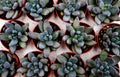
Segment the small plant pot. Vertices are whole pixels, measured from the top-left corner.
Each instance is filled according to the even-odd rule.
[[[59,77],[60,76],[59,74],[60,74],[59,72],[60,72],[60,69],[63,69],[63,71],[61,73],[64,73],[63,77],[66,77],[67,76],[70,77],[70,76],[67,75],[73,71],[69,71],[69,73],[65,73],[66,72],[65,69],[68,70],[69,68],[67,69],[63,67],[69,67],[69,65],[67,65],[67,62],[72,62],[70,60],[71,57],[74,58],[74,56],[76,56],[75,58],[77,58],[78,59],[78,62],[77,63],[75,63],[76,65],[81,66],[81,71],[79,70],[81,74],[78,74],[78,72],[76,72],[76,76],[75,75],[73,75],[74,77],[77,77],[81,75],[82,77],[86,77],[85,73],[86,73],[86,70],[85,69],[86,67],[84,61],[81,59],[80,56],[75,54],[75,53],[72,52],[66,52],[66,53],[63,53],[57,56],[57,57],[54,63],[51,65],[51,68],[54,72],[55,77]],[[76,69],[79,68],[78,66],[75,70],[73,69],[74,72]],[[65,57],[67,60],[64,60]],[[75,60],[72,60],[72,61],[75,61]],[[73,68],[73,65],[71,69]],[[74,63],[73,64],[74,64]],[[71,77],[72,77],[72,76]]]
[[[45,20],[50,18],[51,17],[54,10],[50,12],[50,13],[46,15],[42,15],[40,12],[38,15],[38,17],[41,16],[43,18],[32,17],[35,15],[32,15],[35,14],[37,12],[34,13],[33,11],[33,13],[31,16],[30,11],[27,10],[26,7],[28,3],[28,1],[26,0],[26,3],[24,7],[24,10],[28,18],[36,22],[39,22],[41,20]],[[44,7],[43,8],[40,6],[42,9],[49,8],[53,7],[54,1],[53,0],[49,0],[48,4]],[[40,4],[39,3],[39,5],[40,5]],[[30,6],[29,5],[29,7],[30,7]],[[38,12],[38,9],[37,10]]]
[[[69,23],[73,23],[73,21],[74,21],[76,17],[79,17],[80,20],[84,18],[85,18],[86,12],[87,14],[87,10],[86,7],[87,9],[86,5],[80,8],[79,7],[79,11],[83,11],[81,12],[85,14],[82,16],[82,17],[71,15],[73,14],[70,14],[70,18],[72,18],[67,21],[63,19],[65,18],[64,15],[64,10],[58,10],[57,8],[57,4],[58,6],[61,2],[62,4],[64,0],[63,1],[61,0],[57,0],[56,3],[55,7],[56,5],[56,11],[55,9],[56,15],[56,16],[60,18],[63,22]],[[80,2],[82,2],[81,0]],[[75,6],[74,4],[73,6]],[[68,7],[67,5],[66,7]],[[76,1],[77,1],[78,0],[76,0]],[[83,0],[83,1],[84,1],[85,0]],[[86,1],[85,2],[86,4]],[[76,4],[77,4],[77,3],[76,2]],[[65,3],[65,5],[66,5],[66,4]],[[73,7],[72,6],[72,8],[73,8]],[[76,10],[75,9],[75,11],[76,11]]]
[[[15,4],[11,4],[18,7],[15,9],[13,9],[13,6],[11,10],[7,11],[1,10],[0,17],[0,19],[7,20],[13,20],[19,18],[22,14],[22,12],[23,14],[22,9],[25,3],[25,0],[20,0]],[[4,9],[6,8],[6,10],[8,10],[6,5]],[[3,5],[1,5],[2,7],[0,8],[3,8]],[[4,1],[5,0],[0,1],[0,2]],[[5,1],[8,2],[7,1],[9,2],[9,0]],[[6,2],[4,2],[4,3],[5,3]],[[21,2],[21,3],[20,4],[20,2]]]
[[[107,24],[103,27],[100,29],[99,34],[97,40],[98,38],[98,44],[99,46],[98,47],[102,50],[106,50],[109,54],[114,55],[120,55],[119,48],[117,46],[119,46],[119,44],[117,44],[117,41],[116,43],[117,40],[118,40],[118,43],[119,41],[119,39],[118,39],[117,38],[115,42],[114,37],[115,38],[118,37],[119,33],[118,35],[112,34],[112,33],[117,32],[120,32],[116,30],[118,28],[119,30],[120,24],[114,23],[110,23],[108,24]],[[109,29],[111,29],[111,31],[112,31],[111,36],[108,32]],[[118,48],[118,49],[114,50],[114,48]],[[114,28],[117,27],[116,29]],[[113,29],[114,30],[112,30],[112,29]]]
[[[90,70],[92,70],[92,67],[88,67],[88,65],[86,67],[86,73],[87,77],[90,77],[91,73],[92,72],[93,74],[93,71]],[[96,59],[100,58],[100,54],[94,56],[89,60],[99,61]],[[118,67],[118,69],[115,70],[119,71],[119,70],[118,64],[114,66]],[[109,59],[112,57],[109,53],[108,56]],[[88,64],[90,63],[86,63]],[[103,51],[102,50],[102,52],[103,52]],[[96,61],[96,63],[97,63],[97,62]],[[99,62],[99,64],[100,64],[100,63]],[[94,65],[94,64],[93,63],[93,65]],[[105,68],[104,67],[104,69],[105,69]],[[113,72],[114,72],[114,71],[113,70]],[[97,73],[97,75],[98,75],[98,74]],[[102,75],[102,74],[101,73],[101,75]],[[116,75],[116,77],[117,77],[117,76]]]
[[[26,77],[31,76],[37,76],[38,77],[40,73],[40,77],[49,77],[51,71],[50,68],[51,62],[49,58],[48,57],[44,57],[43,53],[40,51],[34,51],[27,53],[21,60],[21,66],[17,71],[17,72],[22,74],[22,75]],[[31,66],[28,65],[32,64],[31,65]],[[23,70],[26,69],[26,71]],[[26,62],[30,62],[28,63],[27,63]],[[25,65],[25,63],[27,64]],[[31,69],[31,73],[30,71]],[[41,71],[42,69],[42,73]]]
[[[1,75],[1,72],[0,75],[1,77],[8,77],[9,76],[9,77],[14,77],[16,74],[17,73],[17,70],[21,65],[20,65],[20,62],[18,56],[16,54],[13,54],[8,51],[0,50],[0,52],[1,53],[0,56],[3,56],[0,58],[0,61],[2,61],[3,60],[2,58],[4,58],[4,60],[5,62],[10,62],[10,67],[9,68],[6,68],[7,71],[8,71],[8,74],[5,74],[3,76]],[[2,69],[0,69],[0,71],[2,72],[2,69],[5,69],[3,65],[2,62],[1,62],[1,67]],[[5,61],[5,58],[3,57],[6,56],[7,59],[6,59],[6,61]],[[13,74],[11,74],[13,70],[14,71]],[[13,67],[12,70],[10,68]],[[12,59],[10,60],[10,58]],[[13,66],[11,66],[12,64]],[[8,55],[9,55],[9,58]],[[3,55],[4,54],[4,56]],[[5,64],[5,63],[4,64]],[[7,67],[7,66],[6,66]]]
[[[7,49],[8,49],[13,53],[23,50],[25,48],[20,47],[20,46],[17,42],[16,46],[16,50],[12,52],[10,48],[9,43],[12,41],[10,39],[6,41],[5,40],[1,40],[3,46]],[[27,24],[25,25],[25,23],[21,21],[17,20],[13,20],[15,21],[12,20],[10,21],[9,22],[9,23],[13,23],[14,22],[18,24],[23,27],[24,26],[28,26]],[[7,28],[5,25],[4,25],[1,30],[1,35],[3,32],[4,34]],[[29,44],[29,40],[30,41],[28,37],[27,38],[26,46],[25,47]],[[28,27],[25,34],[27,35],[27,31],[28,33],[29,31]],[[18,41],[19,43],[20,38]],[[8,35],[10,35],[9,33]],[[15,26],[15,25],[14,24],[14,26]],[[27,27],[24,27],[25,28]],[[22,29],[23,31],[23,28]],[[23,32],[22,31],[22,33],[23,33]],[[1,37],[1,36],[0,35],[0,37]],[[17,37],[18,37],[18,36],[17,35]]]
[[[70,45],[67,44],[65,40],[64,43],[67,48],[69,52],[70,51],[74,53],[83,54],[87,53],[92,49],[96,46],[95,45],[89,46],[88,45],[85,49],[81,48],[82,49],[82,53],[80,53],[73,51],[72,47],[74,44],[74,43]],[[84,27],[86,28],[91,26],[86,23],[82,22],[80,22],[81,27],[82,26],[86,26]],[[94,31],[93,29],[92,32],[90,34],[94,35],[94,41],[96,41],[97,37],[95,32]],[[66,30],[65,35],[69,35],[71,34],[67,31]]]
[[[102,1],[97,0],[91,1],[93,0],[87,0],[87,13],[88,17],[99,25],[103,24],[107,24],[110,23],[114,21],[119,21],[120,20],[119,13],[119,9],[120,7],[116,4],[120,2],[118,1],[113,1],[115,0],[108,1],[100,0]]]
[[[53,32],[59,30],[61,30],[61,27],[54,22],[50,22],[52,21],[49,22],[53,29]],[[41,51],[45,50],[44,49],[40,49],[37,44],[40,40],[38,39],[32,39],[32,44],[36,46],[35,47]],[[33,31],[33,32],[42,33],[39,29],[38,24]],[[53,40],[59,42],[61,45],[62,37],[60,36],[57,38],[59,39]],[[50,51],[54,51],[56,50],[52,50],[50,47]],[[48,45],[48,47],[49,47],[49,46]]]

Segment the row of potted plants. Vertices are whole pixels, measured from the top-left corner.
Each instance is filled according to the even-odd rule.
[[[14,19],[20,17],[20,16],[22,13],[22,12],[26,13],[29,18],[35,21],[44,20],[50,17],[52,13],[55,10],[56,13],[63,21],[73,23],[74,19],[77,17],[79,17],[79,19],[85,18],[87,14],[88,15],[91,16],[94,21],[98,24],[104,23],[108,23],[112,21],[119,21],[120,19],[119,15],[120,11],[119,9],[120,7],[120,1],[118,0],[86,0],[57,0],[55,5],[53,0],[49,1],[51,0],[1,0],[0,3],[1,4],[0,11],[0,18],[7,19]]]
[[[17,73],[21,73],[24,77],[58,77],[97,77],[95,76],[102,77],[118,77],[120,76],[119,72],[119,68],[118,65],[117,65],[120,60],[120,56],[112,56],[108,55],[105,51],[101,51],[100,55],[97,55],[93,57],[90,59],[86,60],[86,64],[80,57],[81,56],[74,53],[68,52],[69,53],[64,53],[60,55],[57,56],[55,62],[52,63],[50,59],[47,57],[45,57],[43,53],[39,51],[34,51],[27,54],[19,61],[18,57],[14,54],[11,53],[7,51],[2,51],[1,49],[0,54],[0,76],[3,77],[8,77],[8,76],[12,77],[16,76]]]
[[[36,27],[33,32],[29,31],[29,25],[27,22],[26,24],[22,22],[17,20],[15,21],[10,21],[6,23],[5,24],[1,30],[0,37],[0,39],[3,45],[13,53],[15,53],[16,50],[20,50],[21,48],[25,48],[30,40],[28,39],[30,38],[32,39],[32,43],[39,49],[45,53],[47,53],[46,57],[49,55],[50,51],[56,51],[61,45],[63,43],[69,48],[69,51],[80,54],[84,53],[88,51],[97,44],[98,44],[101,49],[106,51],[111,54],[118,55],[120,55],[120,34],[119,36],[120,30],[120,25],[115,23],[112,23],[108,24],[102,28],[99,32],[99,34],[97,37],[92,27],[89,25],[83,22],[79,22],[79,18],[77,17],[73,22],[73,24],[69,25],[66,26],[66,32],[64,33],[59,25],[57,25],[53,22],[50,22],[46,20],[44,21],[40,21]],[[62,42],[63,40],[64,42]]]

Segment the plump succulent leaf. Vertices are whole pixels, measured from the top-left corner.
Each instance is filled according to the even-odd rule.
[[[59,55],[58,57],[57,55],[57,60],[61,63],[67,62],[67,61],[66,57],[65,57],[61,55]]]
[[[100,59],[103,61],[107,58],[108,54],[106,53],[108,52],[102,51],[100,55]]]

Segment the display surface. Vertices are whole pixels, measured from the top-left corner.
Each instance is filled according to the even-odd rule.
[[[102,21],[99,22],[98,18],[90,16],[90,13],[88,9],[87,11],[87,0],[86,1],[86,7],[82,8],[82,14],[79,14],[78,10],[81,8],[79,7],[72,7],[74,8],[72,9],[77,8],[77,9],[73,14],[73,9],[69,16],[69,14],[68,9],[72,6],[67,6],[68,8],[64,8],[65,10],[63,11],[63,5],[65,4],[58,4],[62,1],[66,1],[67,0],[37,0],[42,2],[45,3],[40,5],[43,5],[35,8],[40,11],[35,11],[35,13],[31,13],[29,12],[34,11],[34,5],[35,4],[31,5],[33,9],[28,8],[29,3],[26,2],[29,1],[33,1],[31,0],[25,0],[25,3],[23,3],[23,10],[25,6],[25,8],[24,12],[21,12],[22,14],[18,16],[14,14],[14,16],[7,17],[4,15],[0,20],[0,30],[2,34],[5,30],[7,34],[12,36],[17,34],[20,38],[17,38],[17,41],[20,40],[20,42],[16,42],[16,40],[15,40],[9,41],[12,44],[8,43],[3,40],[0,41],[0,50],[12,52],[12,53],[17,55],[19,59],[21,64],[25,62],[20,60],[26,57],[27,54],[29,60],[33,61],[38,59],[35,58],[43,59],[42,60],[40,66],[36,64],[34,66],[35,62],[32,62],[34,68],[39,67],[39,69],[41,65],[46,68],[38,73],[38,69],[35,69],[34,73],[32,73],[28,68],[26,72],[26,70],[22,68],[24,72],[20,73],[16,73],[15,77],[23,77],[30,76],[30,77],[37,73],[36,77],[40,76],[45,77],[58,77],[58,75],[66,77],[67,76],[72,77],[77,76],[78,73],[80,77],[85,77],[86,67],[87,67],[86,62],[86,60],[90,59],[98,55],[102,52],[101,49],[105,47],[102,46],[103,42],[99,46],[100,41],[98,36],[102,37],[103,36],[101,31],[106,24],[108,22],[104,20],[106,23],[102,23]],[[72,38],[75,33],[68,29],[72,28],[67,26],[72,26],[75,25],[74,28],[75,28],[80,25],[85,27],[85,31],[86,30],[86,26],[89,28],[88,31],[92,29],[94,30],[89,36],[87,41],[89,40],[89,42],[90,43],[79,40],[76,40],[80,42],[79,46],[81,46],[81,48],[76,46],[76,42],[75,37],[72,39],[72,43],[70,44],[71,41],[67,40],[66,42],[65,39],[67,34],[71,36]],[[9,25],[11,25],[12,21],[17,21],[12,23],[13,26],[20,23],[20,25],[24,30],[23,32],[21,31],[11,34],[11,30],[12,29],[7,26],[8,30],[7,29],[6,31],[4,26],[8,24]],[[55,62],[60,64],[63,63],[67,63],[63,65],[69,65],[63,68],[65,69],[68,68],[72,68],[68,70],[64,70],[65,74],[65,75],[58,69],[60,68],[56,69],[60,72],[54,72],[55,66],[49,66],[56,63]],[[114,52],[113,49],[110,54],[120,56],[120,50],[114,48]],[[79,73],[79,69],[71,73],[72,69],[76,69],[76,65],[78,64],[83,67],[82,68],[80,67],[82,71],[80,72]],[[112,25],[115,26],[115,24],[119,24],[120,27],[120,20],[118,21],[110,21],[109,24],[112,23],[116,23]],[[117,72],[118,70],[120,74],[120,59],[118,59],[119,61],[118,66],[116,65],[118,67]],[[29,56],[31,56],[30,52],[34,52],[32,54],[32,56],[35,51],[35,53],[32,59],[29,59]],[[19,1],[19,4],[18,8],[21,9],[21,5],[20,4],[22,0],[18,0],[17,5]],[[15,32],[19,27],[19,31],[22,28],[17,26],[17,28],[12,28]],[[68,3],[69,5],[78,4],[73,1],[72,3]],[[118,46],[119,44],[117,39],[117,43],[113,38],[112,42],[113,40]],[[79,64],[76,58],[80,60],[80,62],[84,65]],[[69,55],[69,59],[66,54],[64,55],[63,53],[71,54]],[[107,4],[108,3],[104,0],[97,0],[99,1],[103,1]],[[75,34],[80,34],[78,29]],[[71,60],[77,61],[72,64],[69,63],[72,63]],[[120,18],[120,11],[117,13]],[[43,53],[42,56],[37,54],[39,53]],[[45,9],[43,13],[40,9]],[[48,6],[47,10],[43,7]],[[81,39],[81,37],[76,35],[76,37],[80,37],[78,38]],[[81,2],[85,0],[80,0],[80,3],[83,3]],[[119,2],[120,4],[120,0],[116,0],[114,0]],[[116,12],[113,12],[113,9],[111,12],[115,14]],[[21,72],[21,69],[19,69],[18,72]],[[22,74],[27,72],[27,74],[22,75]],[[89,44],[91,46],[93,47],[89,48]],[[61,54],[65,56],[60,57]],[[87,32],[82,34],[90,33],[86,31]],[[16,20],[11,20],[10,18],[14,19]],[[41,19],[41,22],[37,21]],[[83,12],[83,10],[85,15],[84,17]],[[63,12],[59,10],[60,8]],[[117,46],[115,45],[111,44],[113,45],[111,46]],[[49,63],[44,63],[45,61]],[[69,0],[67,1],[72,1],[73,0]],[[76,0],[76,2],[79,1],[79,0]],[[59,6],[58,11],[56,8],[58,8]],[[76,18],[76,17],[80,17],[81,18]],[[28,32],[26,34],[25,30],[26,31]],[[1,38],[1,34],[0,35],[0,40]],[[44,45],[43,41],[44,42],[46,43]],[[72,48],[71,44],[72,45],[74,46]],[[86,48],[86,46],[88,49],[83,49]],[[13,0],[13,1],[17,1],[17,0]],[[0,9],[0,13],[2,13],[1,11]],[[45,38],[44,40],[41,38]],[[92,43],[90,41],[93,40]],[[86,45],[86,43],[88,46],[88,48]],[[75,54],[77,54],[78,58]],[[118,4],[114,5],[117,6]],[[25,11],[30,10],[27,12]],[[91,10],[94,11],[95,13],[95,10]],[[8,13],[7,11],[5,14]],[[37,35],[42,34],[39,36]],[[83,46],[84,42],[85,45]],[[46,1],[46,3],[43,2]],[[103,13],[106,14],[106,12]],[[76,19],[76,21],[73,20]],[[75,43],[75,45],[72,44]],[[15,46],[16,44],[17,48]],[[85,52],[81,52],[84,51],[85,50]],[[91,1],[93,0],[88,0]],[[113,0],[108,0],[111,1]],[[49,5],[46,4],[48,3]],[[42,24],[42,29],[41,27]],[[116,38],[118,37],[117,35]],[[15,41],[12,43],[11,42]],[[72,59],[71,57],[72,54]],[[44,56],[45,58],[42,57]],[[66,57],[68,58],[63,58]],[[67,61],[62,61],[65,60]]]

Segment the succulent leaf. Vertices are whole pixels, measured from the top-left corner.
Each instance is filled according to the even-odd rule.
[[[68,75],[68,77],[76,77],[76,72],[74,70],[72,73],[71,71]]]
[[[80,74],[84,74],[85,72],[85,71],[82,67],[78,67],[76,70],[76,72]]]
[[[79,24],[79,18],[77,16],[73,23],[73,27],[76,29],[77,27],[78,29],[80,25]]]
[[[60,63],[68,62],[67,61],[66,57],[62,56],[63,55],[59,55],[58,54],[57,59]]]
[[[45,21],[43,25],[44,27],[44,31],[47,31],[51,34],[53,31],[53,29],[48,21]]]
[[[39,33],[34,32],[30,32],[28,33],[29,37],[30,37],[34,39],[38,39]]]
[[[58,68],[57,72],[59,76],[64,76],[64,73],[62,68]]]
[[[7,41],[9,40],[8,35],[4,33],[1,33],[0,36],[0,40]]]
[[[9,46],[13,46],[17,44],[18,42],[18,40],[17,39],[13,39],[12,41],[11,39],[11,43],[10,41]]]
[[[103,61],[107,58],[108,54],[106,53],[108,52],[102,51],[100,55],[100,59]]]

